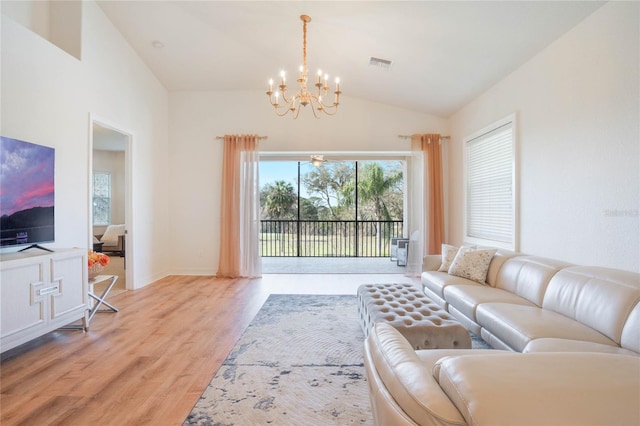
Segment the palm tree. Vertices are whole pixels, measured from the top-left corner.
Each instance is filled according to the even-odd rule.
[[[270,219],[281,220],[285,218],[290,218],[296,204],[297,196],[292,184],[280,180],[265,186],[263,189],[265,212]],[[285,232],[285,227],[278,223],[280,234],[280,254],[283,255],[285,250],[285,240],[284,236]]]
[[[297,199],[297,195],[292,184],[280,180],[265,186],[263,190],[265,197],[265,209],[268,216],[272,219],[280,220],[290,215],[294,210]]]
[[[372,202],[375,216],[378,221],[391,219],[386,202],[385,194],[396,186],[402,179],[402,172],[397,169],[386,175],[384,170],[380,164],[376,162],[365,163],[362,172],[363,177],[359,179],[358,188],[358,197],[363,203]]]
[[[394,170],[386,174],[382,166],[377,162],[371,162],[365,164],[361,171],[363,176],[358,183],[358,198],[364,203],[372,203],[373,211],[378,224],[384,220],[391,220],[391,216],[387,204],[387,199],[386,194],[398,185],[402,180],[402,172],[399,170]],[[382,232],[378,229],[376,233],[376,237],[378,249],[382,251]]]

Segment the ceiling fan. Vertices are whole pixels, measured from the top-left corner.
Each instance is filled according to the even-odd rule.
[[[312,165],[318,167],[329,161],[324,159],[324,155],[310,155],[310,162]]]

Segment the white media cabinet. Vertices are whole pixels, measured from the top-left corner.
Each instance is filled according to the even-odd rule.
[[[78,320],[82,320],[82,328],[87,328],[86,315],[88,304],[87,249],[57,249],[52,253],[32,249],[21,253],[8,253],[0,255],[0,352],[4,352],[28,341]]]

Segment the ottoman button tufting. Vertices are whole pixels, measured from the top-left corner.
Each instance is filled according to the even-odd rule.
[[[366,337],[373,325],[378,322],[387,322],[398,330],[409,342],[414,349],[457,348],[471,348],[471,339],[468,331],[449,314],[434,303],[415,286],[405,283],[395,283],[393,284],[365,284],[359,287],[357,292],[358,302],[357,306],[360,314],[362,328]]]

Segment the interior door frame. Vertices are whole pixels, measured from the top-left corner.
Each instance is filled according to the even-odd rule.
[[[88,173],[87,197],[89,241],[88,247],[93,247],[93,211],[91,202],[93,195],[93,160],[94,138],[94,125],[106,128],[124,136],[126,140],[125,143],[124,159],[125,165],[125,216],[126,236],[125,240],[126,286],[127,291],[135,289],[134,282],[134,274],[135,264],[133,255],[135,248],[134,240],[135,236],[134,228],[132,203],[133,199],[132,170],[132,148],[134,137],[133,132],[123,129],[122,127],[92,113],[89,114]]]

